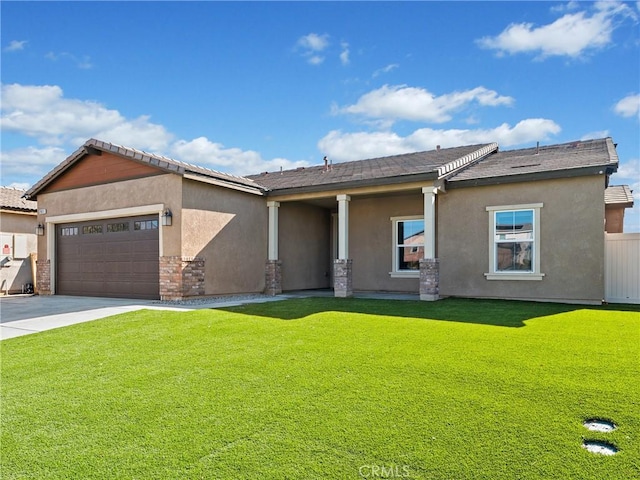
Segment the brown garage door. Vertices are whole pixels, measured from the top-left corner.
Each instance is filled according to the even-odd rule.
[[[101,220],[76,223],[60,224],[56,226],[56,293],[63,295],[71,295],[155,299],[159,299],[159,242],[158,215],[135,217]]]

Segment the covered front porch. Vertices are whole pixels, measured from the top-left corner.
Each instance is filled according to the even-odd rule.
[[[414,183],[372,188],[357,188],[339,191],[292,194],[269,197],[267,204],[269,213],[268,232],[268,258],[266,266],[266,293],[276,295],[285,292],[313,289],[330,292],[336,297],[348,297],[376,292],[387,292],[391,295],[407,294],[422,300],[437,300],[439,296],[439,264],[436,248],[436,209],[438,189],[432,184]]]

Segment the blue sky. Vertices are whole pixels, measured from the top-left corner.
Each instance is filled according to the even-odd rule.
[[[621,166],[612,183],[632,185],[637,196],[634,212],[627,211],[626,230],[640,232],[640,2],[52,2],[1,2],[2,158],[1,184],[27,188],[92,136],[234,174],[247,174],[321,163],[324,154],[336,162],[442,147],[497,141],[503,150],[609,136],[617,143]]]

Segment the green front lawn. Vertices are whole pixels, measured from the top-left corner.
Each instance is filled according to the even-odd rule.
[[[141,311],[1,342],[1,479],[43,479],[356,479],[360,478],[489,479],[628,479],[640,476],[640,396],[638,388],[638,363],[640,356],[640,315],[638,309],[617,307],[601,308],[518,302],[448,299],[433,303],[330,298],[292,300],[227,309],[186,312]],[[616,456],[595,455],[580,447],[584,439],[608,440],[620,450]],[[591,416],[613,420],[619,427],[611,433],[589,432],[581,423]]]

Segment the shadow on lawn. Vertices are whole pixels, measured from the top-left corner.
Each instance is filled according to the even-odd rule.
[[[300,319],[320,312],[343,312],[460,322],[509,327],[523,327],[526,320],[584,309],[617,310],[639,310],[631,306],[589,306],[518,301],[449,298],[434,302],[395,300],[323,298],[316,297],[246,305],[221,309],[231,312],[288,320]]]

